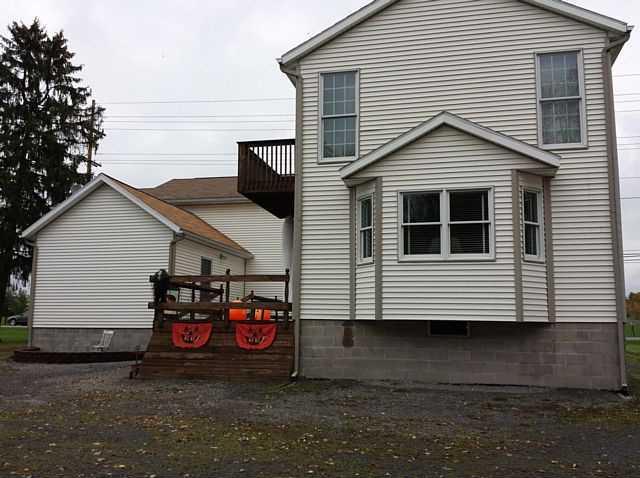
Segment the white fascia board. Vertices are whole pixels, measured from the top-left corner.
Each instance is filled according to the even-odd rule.
[[[166,226],[176,233],[182,233],[181,229],[176,225],[127,191],[115,181],[101,173],[89,183],[54,208],[48,213],[24,231],[21,236],[23,239],[34,240],[37,233],[60,216],[62,215],[93,192],[99,187],[103,185],[107,185],[144,210]]]
[[[373,16],[384,9],[397,2],[399,0],[375,0],[362,8],[296,47],[282,55],[278,60],[280,64],[286,66],[296,61]],[[576,20],[617,34],[626,34],[630,29],[627,23],[571,4],[561,0],[520,0],[523,2]]]
[[[289,51],[282,55],[278,62],[282,65],[287,65],[306,55],[357,25],[361,23],[399,0],[375,0],[360,9],[336,23],[330,27]]]
[[[103,178],[103,182],[111,187],[132,202],[177,234],[181,234],[183,232],[181,228],[154,209],[133,195],[110,177],[101,175]]]
[[[250,259],[254,258],[254,255],[248,251],[244,252],[232,248],[225,244],[185,231],[182,236],[189,240],[199,243],[205,246],[213,248],[225,253],[244,259]]]
[[[60,216],[70,209],[76,204],[81,201],[104,183],[104,177],[99,174],[96,178],[74,193],[68,198],[53,208],[41,218],[26,229],[21,235],[22,239],[34,240],[37,233],[46,226]]]
[[[433,118],[394,139],[376,150],[345,166],[340,170],[341,178],[345,180],[372,164],[406,146],[443,125],[447,125],[466,133],[536,160],[548,166],[556,168],[560,167],[560,158],[556,155],[476,124],[448,112],[442,112]]]
[[[629,26],[624,22],[592,11],[566,2],[561,0],[520,0],[526,3],[579,21],[614,33],[625,34],[629,31]]]

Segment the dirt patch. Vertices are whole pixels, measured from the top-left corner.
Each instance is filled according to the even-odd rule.
[[[427,476],[432,477],[640,477],[640,403],[608,393],[515,388],[429,387],[406,384],[305,381],[290,385],[128,380],[127,364],[69,365],[6,364],[0,370],[0,476],[65,477],[299,477],[304,476],[337,477]]]

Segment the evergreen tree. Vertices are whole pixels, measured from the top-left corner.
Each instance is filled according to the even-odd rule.
[[[87,164],[88,144],[96,145],[105,136],[102,127],[103,108],[97,108],[92,116],[90,104],[91,92],[76,75],[83,69],[72,63],[74,54],[68,50],[67,41],[62,32],[50,36],[36,18],[31,25],[12,23],[8,28],[9,36],[0,38],[0,316],[6,309],[6,293],[11,276],[25,280],[29,277],[31,266],[31,248],[19,237],[22,231],[49,211],[51,207],[67,198],[73,186],[90,180],[89,174],[80,172],[80,166]]]

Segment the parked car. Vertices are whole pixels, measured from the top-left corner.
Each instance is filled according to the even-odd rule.
[[[16,315],[8,317],[7,322],[8,326],[27,326],[28,324],[28,319],[27,315],[21,314],[20,315]]]

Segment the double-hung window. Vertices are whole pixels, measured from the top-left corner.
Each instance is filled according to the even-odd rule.
[[[542,257],[542,226],[541,222],[542,214],[542,209],[541,192],[532,190],[524,190],[522,194],[523,227],[524,231],[524,252],[525,260],[539,261]]]
[[[374,238],[373,215],[373,203],[371,195],[358,200],[358,238],[359,262],[364,263],[371,262],[373,259],[373,244]]]
[[[548,148],[581,147],[586,145],[586,129],[582,54],[578,51],[568,52],[537,54],[538,86],[538,116],[540,141],[542,146]]]
[[[346,72],[327,73],[321,75],[321,88],[322,92],[321,111],[321,158],[325,160],[346,160],[355,159],[357,152],[357,143],[358,106],[357,90],[358,76],[356,71]]]
[[[410,260],[433,259],[437,260],[458,259],[491,259],[493,252],[493,241],[492,198],[489,189],[480,190],[451,190],[401,193],[400,255],[401,259]]]

